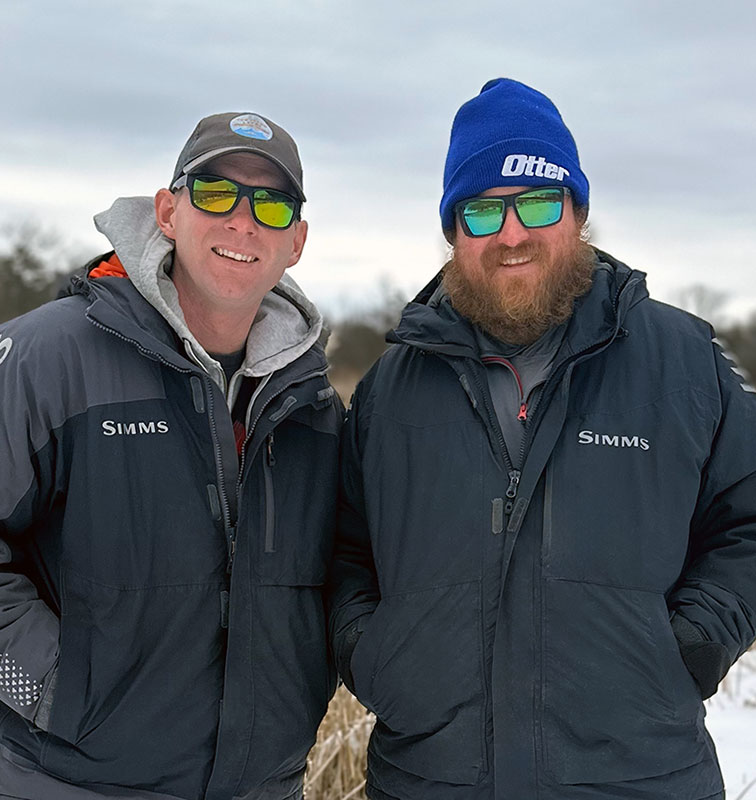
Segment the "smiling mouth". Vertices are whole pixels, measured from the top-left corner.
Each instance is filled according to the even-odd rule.
[[[235,252],[224,248],[216,247],[211,247],[212,251],[219,256],[239,262],[248,263],[252,263],[258,260],[256,256],[247,255]]]
[[[514,258],[503,259],[500,263],[500,266],[506,267],[524,265],[522,264],[530,263],[532,259],[529,257],[518,257]]]

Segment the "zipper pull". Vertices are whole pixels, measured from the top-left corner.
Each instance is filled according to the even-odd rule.
[[[236,544],[236,528],[232,528],[229,534],[228,557],[227,568],[227,572],[229,575],[232,571],[232,567],[235,554]]]
[[[274,434],[271,432],[267,438],[267,464],[271,467],[275,465],[275,457],[273,453]]]
[[[473,408],[476,409],[478,404],[472,389],[467,375],[463,373],[459,377],[459,381],[463,388],[468,398],[471,403]]]
[[[521,474],[519,470],[513,470],[508,473],[510,482],[506,492],[506,497],[511,500],[515,498],[516,496]]]
[[[517,419],[523,423],[527,421],[527,402],[521,403]]]

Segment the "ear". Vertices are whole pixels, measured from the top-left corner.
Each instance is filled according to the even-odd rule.
[[[175,240],[176,236],[174,222],[174,215],[178,198],[166,188],[162,188],[157,193],[154,200],[156,221],[163,234],[167,237]]]
[[[294,239],[292,245],[292,252],[287,264],[287,268],[296,264],[299,260],[301,256],[307,236],[308,228],[308,223],[303,220],[295,223]]]

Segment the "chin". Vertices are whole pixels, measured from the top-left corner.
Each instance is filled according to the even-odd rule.
[[[532,271],[519,271],[515,273],[509,273],[502,271],[498,272],[492,279],[491,284],[492,288],[496,288],[504,296],[510,296],[513,294],[520,294],[531,295],[535,293],[535,288],[538,284],[538,273],[534,270]]]

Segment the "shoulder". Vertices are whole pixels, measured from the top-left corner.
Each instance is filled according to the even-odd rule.
[[[655,356],[665,359],[673,359],[682,367],[688,369],[699,367],[709,370],[714,366],[715,352],[713,342],[715,338],[714,329],[707,321],[681,309],[649,298],[639,303],[630,310],[623,324],[629,339],[638,346],[651,358]]]
[[[86,300],[79,296],[70,296],[62,299],[54,300],[7,322],[0,324],[0,339],[3,343],[4,360],[7,367],[14,365],[20,368],[30,361],[38,370],[51,362],[58,363],[62,355],[74,345],[78,348],[82,340],[89,338],[93,332],[93,326],[85,320]]]
[[[654,299],[649,298],[644,302],[637,305],[647,320],[657,328],[662,328],[673,334],[685,337],[691,337],[710,343],[714,335],[712,326],[707,321],[679,308]]]
[[[11,396],[20,413],[26,408],[33,408],[56,424],[62,419],[114,398],[158,395],[164,391],[154,376],[155,363],[140,356],[137,349],[127,344],[120,338],[103,332],[87,315],[91,298],[77,294],[52,301],[0,326],[3,355],[0,364],[0,390],[7,398]]]
[[[92,335],[88,329],[95,330],[85,319],[86,301],[80,297],[70,297],[48,303],[0,326],[0,392],[3,396],[1,425],[7,433],[15,430],[14,436],[27,435],[36,448],[48,440],[49,431],[61,425],[70,414],[70,397],[84,395],[82,388],[86,374],[85,363],[81,356],[81,340]]]
[[[683,310],[654,300],[648,300],[633,308],[627,319],[627,348],[637,363],[643,363],[647,372],[658,379],[675,379],[681,385],[685,385],[698,394],[708,396],[720,407],[723,394],[737,390],[737,394],[744,394],[741,390],[751,391],[748,401],[752,402],[754,395],[737,366],[735,358],[725,351],[717,338],[713,326],[705,320]]]
[[[456,424],[462,418],[466,418],[469,402],[456,370],[447,357],[415,346],[397,343],[392,345],[374,364],[357,387],[350,412],[361,427],[382,421],[386,424],[422,428],[444,424]]]

